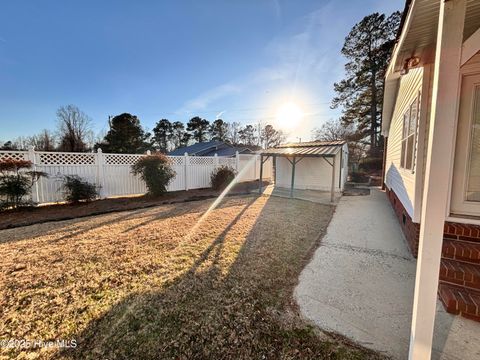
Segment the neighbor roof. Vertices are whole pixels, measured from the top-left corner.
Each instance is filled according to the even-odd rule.
[[[342,148],[346,141],[340,140],[334,141],[317,141],[297,143],[288,143],[264,150],[260,151],[259,154],[267,156],[289,156],[318,157],[331,157],[337,154]]]

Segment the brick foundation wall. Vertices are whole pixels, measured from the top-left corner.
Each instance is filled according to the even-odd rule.
[[[444,238],[447,239],[459,240],[476,242],[480,242],[480,226],[471,224],[465,224],[449,222],[445,222],[444,229]]]
[[[414,257],[417,257],[418,252],[419,236],[420,224],[414,223],[395,193],[386,187],[386,194],[390,201],[401,226],[403,232],[405,236],[411,252]]]
[[[417,257],[418,253],[419,236],[420,224],[413,222],[395,193],[386,187],[386,193],[391,203],[395,213],[398,219],[411,251],[414,257]],[[444,229],[444,238],[447,239],[459,240],[476,242],[480,242],[480,225],[467,224],[450,222],[445,222]]]

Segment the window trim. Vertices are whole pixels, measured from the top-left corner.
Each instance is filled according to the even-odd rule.
[[[418,91],[417,95],[404,112],[402,122],[402,133],[400,150],[401,154],[400,159],[400,168],[406,171],[415,172],[416,162],[416,153],[418,133],[420,119],[421,95],[421,91]],[[413,131],[411,131],[412,121],[412,114],[414,107],[416,104],[415,111],[415,122]],[[410,167],[406,167],[407,163],[409,149],[411,149],[411,154]],[[411,138],[412,144],[409,146],[408,144]]]

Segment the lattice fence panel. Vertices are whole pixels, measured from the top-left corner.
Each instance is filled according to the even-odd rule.
[[[37,164],[42,165],[76,165],[74,166],[83,165],[94,165],[96,161],[96,154],[92,153],[72,153],[50,152],[36,152]]]
[[[168,157],[170,161],[172,166],[175,166],[184,165],[185,161],[185,158],[182,156],[170,156]]]
[[[132,165],[134,164],[144,155],[140,154],[104,154],[104,158],[105,164],[110,165]]]
[[[25,151],[0,151],[0,160],[5,160],[9,159],[18,160],[27,160],[28,158],[28,153]]]
[[[189,165],[204,165],[206,166],[215,164],[215,158],[213,157],[193,156],[195,157],[189,157]]]

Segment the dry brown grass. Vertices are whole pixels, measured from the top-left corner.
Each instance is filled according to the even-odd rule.
[[[157,358],[355,358],[376,357],[372,353],[344,344],[325,335],[321,336],[299,318],[292,300],[292,293],[299,274],[325,230],[333,211],[331,207],[302,201],[277,198],[247,196],[227,199],[192,232],[193,226],[212,202],[206,201],[171,205],[0,231],[1,274],[0,339],[76,339],[79,345],[76,349],[60,352],[56,349],[19,351],[2,349],[3,357],[36,358]]]

